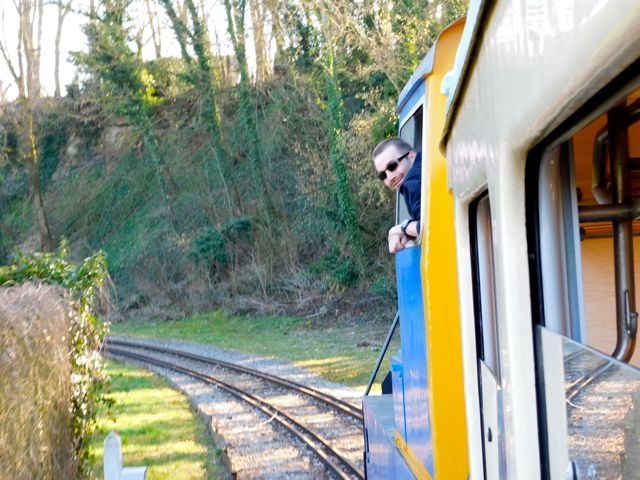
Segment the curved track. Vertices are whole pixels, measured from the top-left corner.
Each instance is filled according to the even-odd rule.
[[[632,427],[638,398],[638,389],[640,382],[635,374],[621,364],[584,350],[579,350],[568,355],[565,360],[565,397],[567,404],[567,437],[569,458],[578,478],[636,478],[637,474],[633,457],[625,454],[627,450],[637,448],[638,438]],[[635,472],[632,477],[628,476],[631,471]]]
[[[606,374],[612,370],[614,366],[611,362],[605,359],[597,360],[585,350],[579,350],[572,353],[565,358],[565,373],[567,376],[565,384],[565,394],[566,400],[571,406],[576,397],[581,394],[593,383],[598,381],[606,376]]]
[[[180,357],[226,368],[237,372],[251,375],[268,381],[274,384],[295,390],[302,394],[310,396],[347,415],[362,422],[363,416],[361,408],[339,398],[329,395],[318,389],[295,382],[260,371],[218,359],[194,354],[174,349],[145,344],[110,338],[106,344],[107,348],[120,346],[121,347],[143,349],[166,354],[176,355]]]
[[[343,452],[333,446],[333,442],[296,419],[295,415],[276,405],[274,401],[257,394],[254,387],[253,392],[239,386],[241,382],[228,379],[229,375],[212,375],[204,371],[213,368],[221,368],[228,371],[232,371],[234,375],[251,376],[261,382],[266,382],[271,385],[259,387],[260,392],[276,389],[295,390],[297,395],[311,400],[317,406],[320,402],[325,409],[328,407],[343,417],[347,417],[360,428],[362,417],[361,410],[348,402],[333,397],[319,390],[256,370],[224,361],[179,350],[152,345],[113,339],[109,339],[105,346],[107,353],[114,356],[131,359],[186,375],[208,384],[214,385],[260,411],[281,425],[289,432],[296,437],[322,462],[333,477],[345,479],[364,478],[364,474],[358,465]],[[194,367],[192,362],[197,362],[202,367]],[[166,355],[172,356],[173,360],[167,361]],[[180,362],[191,362],[188,366]],[[153,355],[163,355],[163,359]]]

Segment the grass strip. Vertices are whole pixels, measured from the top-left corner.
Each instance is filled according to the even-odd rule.
[[[279,317],[251,317],[229,316],[218,311],[196,315],[180,321],[131,321],[112,325],[112,334],[142,338],[167,338],[220,347],[250,354],[291,361],[298,366],[306,368],[329,380],[364,389],[368,381],[391,323],[382,325],[370,322],[341,323],[330,325],[301,318]],[[378,376],[379,382],[389,368],[388,357],[398,351],[398,337],[397,332]]]
[[[220,463],[220,454],[212,444],[205,425],[198,419],[185,396],[170,386],[166,380],[151,372],[135,368],[113,361],[107,361],[107,370],[111,377],[109,397],[115,401],[112,418],[103,418],[92,440],[90,451],[93,459],[92,478],[103,479],[103,441],[110,431],[115,431],[121,436],[123,462],[124,466],[148,466],[146,480],[163,480],[176,479],[187,480],[224,478],[224,469]]]

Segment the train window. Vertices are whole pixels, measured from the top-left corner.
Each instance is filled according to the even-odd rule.
[[[637,472],[637,464],[628,461],[624,453],[640,449],[640,435],[627,433],[636,430],[640,418],[633,407],[640,401],[639,355],[635,351],[637,323],[637,286],[640,279],[636,260],[640,252],[640,88],[636,86],[614,100],[608,100],[600,110],[564,126],[548,143],[533,150],[527,172],[529,251],[532,261],[531,276],[532,306],[538,324],[535,328],[536,360],[538,367],[538,397],[542,412],[540,426],[541,449],[545,454],[543,469],[549,478],[629,478]]]
[[[634,262],[640,248],[640,211],[638,203],[640,199],[640,171],[638,163],[640,156],[640,105],[638,98],[640,91],[636,91],[628,99],[595,120],[573,137],[577,160],[577,186],[581,196],[579,204],[579,216],[582,238],[581,251],[587,332],[587,343],[606,353],[610,353],[615,357],[638,365],[638,354],[633,358],[637,317],[635,285],[640,281]]]
[[[472,219],[473,244],[475,277],[474,286],[475,290],[474,296],[478,337],[477,344],[478,356],[483,361],[499,382],[500,374],[498,355],[498,345],[495,290],[495,272],[493,250],[492,219],[488,194],[483,196],[473,204],[474,213]]]
[[[489,196],[486,192],[471,204],[470,213],[471,250],[473,256],[474,284],[474,307],[476,323],[476,347],[478,359],[478,381],[480,386],[482,415],[481,419],[483,436],[482,441],[485,479],[504,478],[506,474],[506,468],[503,420],[504,416],[502,395],[496,301],[493,223]]]
[[[400,127],[399,137],[411,144],[416,149],[421,149],[423,119],[423,107],[419,106],[416,110],[406,122]]]
[[[639,354],[634,357],[637,295],[635,286],[640,280],[634,261],[640,250],[640,105],[633,94],[628,101],[599,116],[561,143],[546,149],[542,155],[538,175],[538,217],[537,221],[540,301],[540,322],[550,329],[619,359],[638,365]]]
[[[414,149],[419,150],[422,148],[421,141],[422,137],[423,115],[423,107],[419,106],[409,118],[400,128],[399,133],[399,137],[412,145]],[[401,198],[399,191],[396,195],[396,223],[400,223],[404,219],[409,217],[405,202]]]
[[[542,159],[538,184],[540,221],[539,226],[541,276],[545,279],[543,297],[544,326],[557,332],[580,341],[584,340],[583,312],[581,308],[582,289],[579,282],[569,282],[568,278],[580,278],[579,270],[581,263],[578,258],[580,250],[577,223],[571,220],[576,218],[578,194],[576,189],[574,171],[574,160],[571,142],[565,142],[546,151]]]

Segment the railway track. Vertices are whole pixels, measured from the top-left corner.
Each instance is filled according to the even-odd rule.
[[[234,397],[254,409],[260,411],[264,418],[263,423],[268,424],[277,423],[302,446],[300,455],[311,455],[323,464],[326,478],[357,479],[364,478],[362,462],[362,411],[355,405],[327,394],[321,390],[240,365],[178,349],[117,339],[109,339],[105,345],[108,355],[133,360],[158,369],[175,372],[189,377]]]
[[[600,359],[594,355],[590,355],[586,350],[578,350],[568,355],[564,362],[565,370],[565,397],[570,406],[574,403],[575,399],[581,394],[583,394],[592,383],[596,383],[606,378],[606,375],[614,370],[615,365],[606,359]]]
[[[633,423],[633,414],[637,407],[639,383],[635,375],[618,363],[584,350],[577,350],[566,357],[564,368],[565,372],[565,396],[567,404],[568,446],[569,458],[573,463],[577,478],[600,478],[604,479],[637,478],[634,456],[626,456],[627,447],[636,448],[639,438],[634,430],[629,428]]]

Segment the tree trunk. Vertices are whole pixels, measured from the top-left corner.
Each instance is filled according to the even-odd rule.
[[[275,51],[275,57],[276,61],[282,54],[285,44],[282,31],[282,27],[280,17],[279,4],[279,0],[264,0],[266,10],[268,10],[271,16],[272,22],[272,38],[274,39],[276,48]]]
[[[39,228],[40,244],[42,251],[49,252],[53,251],[53,242],[51,236],[48,222],[41,194],[40,186],[40,182],[37,165],[29,164],[30,183],[32,200]]]
[[[38,156],[36,142],[33,127],[33,114],[28,100],[26,98],[22,100],[22,113],[23,119],[21,123],[22,130],[20,146],[25,163],[28,167],[30,183],[30,192],[39,229],[41,249],[47,252],[53,251],[53,243],[41,193],[41,188],[38,164]]]
[[[331,160],[332,168],[336,178],[336,193],[340,217],[345,227],[350,247],[358,263],[362,268],[365,258],[364,247],[357,219],[356,204],[351,193],[346,162],[347,155],[343,137],[345,129],[341,91],[338,81],[334,55],[332,46],[328,45],[325,52],[326,72],[325,82],[327,94],[327,105],[330,122],[328,135],[330,146],[329,156]]]
[[[162,45],[161,41],[161,37],[162,33],[160,24],[159,17],[155,8],[155,4],[154,2],[153,12],[151,6],[152,2],[149,0],[145,0],[146,7],[148,15],[148,24],[151,31],[153,46],[154,44],[155,58],[158,59],[162,57],[161,50]]]
[[[253,35],[256,64],[256,82],[264,81],[271,74],[271,69],[269,63],[269,57],[268,46],[266,41],[264,29],[266,24],[265,17],[265,12],[266,8],[262,5],[260,0],[249,0],[253,31]]]
[[[19,45],[22,52],[19,59],[20,63],[24,62],[24,79],[27,95],[30,99],[35,99],[40,97],[40,58],[42,27],[42,14],[43,0],[37,0],[35,12],[32,9],[33,6],[29,0],[22,0],[16,4],[19,14],[20,34]],[[36,21],[35,30],[34,34],[34,21]]]
[[[29,174],[30,191],[39,228],[41,247],[45,252],[54,249],[41,192],[38,155],[33,118],[33,107],[41,95],[40,73],[40,59],[43,11],[43,0],[15,0],[14,5],[19,16],[18,41],[18,51],[13,61],[5,42],[0,42],[0,50],[18,90],[18,102],[20,110],[16,126],[19,143],[19,157],[28,170]]]
[[[251,176],[253,185],[258,196],[259,202],[265,213],[270,225],[275,225],[272,221],[275,214],[275,210],[265,180],[256,121],[250,93],[250,85],[245,40],[245,27],[244,20],[246,0],[224,0],[228,23],[228,30],[237,60],[240,77],[240,87],[239,91],[240,101],[240,123],[245,146],[245,153],[251,165]]]
[[[57,4],[58,10],[56,34],[55,38],[54,67],[55,85],[54,98],[61,98],[60,69],[60,45],[64,20],[66,16],[69,12],[71,7],[70,4],[64,4],[62,0],[59,0]]]

